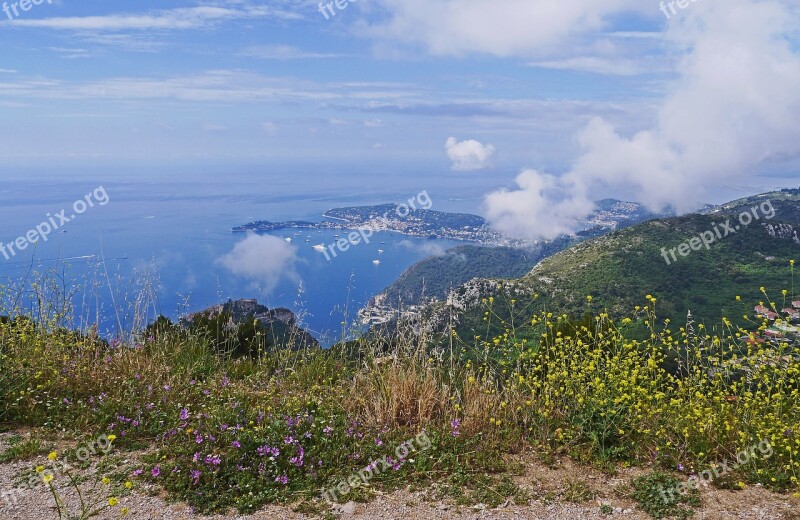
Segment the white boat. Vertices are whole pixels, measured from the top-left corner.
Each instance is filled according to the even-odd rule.
[[[378,251],[376,251],[380,254],[384,254],[382,253],[386,252],[382,249],[378,249]]]
[[[375,265],[380,265],[381,263],[381,261],[376,259],[375,261],[374,259],[372,263]]]
[[[288,237],[284,239],[286,240],[285,241],[289,243],[293,242],[292,241],[292,238]]]
[[[319,245],[314,245],[313,248],[316,251],[320,252],[324,252],[326,248],[324,244],[317,244]]]

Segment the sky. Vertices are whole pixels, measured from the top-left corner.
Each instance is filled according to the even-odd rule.
[[[481,210],[497,228],[519,237],[540,238],[570,230],[592,208],[592,201],[607,196],[639,201],[654,209],[685,212],[724,196],[764,191],[767,187],[799,185],[800,125],[800,5],[794,0],[505,0],[341,0],[325,5],[309,0],[109,1],[27,0],[4,3],[0,17],[0,178],[18,165],[77,164],[287,164],[308,162],[340,168],[342,164],[379,164],[388,171],[414,165],[438,172],[497,187],[487,192]]]

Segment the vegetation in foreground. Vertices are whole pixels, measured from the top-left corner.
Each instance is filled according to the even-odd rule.
[[[128,463],[96,466],[111,486],[155,484],[200,511],[253,511],[268,503],[288,503],[302,511],[325,511],[324,493],[338,501],[365,500],[376,490],[434,482],[444,497],[496,505],[510,498],[523,503],[531,497],[513,485],[513,454],[528,448],[545,460],[562,454],[605,469],[632,464],[663,471],[681,482],[765,440],[773,447],[771,456],[751,458],[718,483],[738,488],[757,483],[777,492],[800,493],[800,353],[797,344],[762,341],[766,323],[753,323],[750,329],[735,327],[725,318],[720,334],[711,335],[701,323],[677,327],[657,319],[657,299],[651,296],[627,318],[615,322],[601,311],[583,326],[543,310],[527,318],[525,338],[507,323],[499,337],[462,339],[453,331],[447,348],[433,348],[425,335],[401,331],[379,343],[358,339],[339,349],[272,350],[237,358],[235,345],[220,349],[219,336],[163,322],[137,335],[109,342],[92,333],[78,333],[59,326],[63,312],[32,319],[10,308],[0,325],[0,409],[4,423],[70,433],[79,444],[101,435],[114,436],[115,450],[145,452]],[[660,503],[653,484],[671,479],[658,471],[648,480],[632,483],[634,497],[654,516],[689,514],[695,497]],[[19,442],[15,456],[24,457],[41,448],[33,440]],[[636,323],[650,330],[646,339],[635,339],[627,333]],[[773,306],[779,309],[794,297],[792,262],[791,286]],[[679,352],[678,371],[664,368],[668,352]],[[428,442],[411,447],[406,442],[422,435]],[[495,318],[486,302],[487,331]],[[58,489],[59,472],[51,482]]]

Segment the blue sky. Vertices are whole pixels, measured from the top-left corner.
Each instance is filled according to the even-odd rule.
[[[540,234],[525,223],[546,214],[569,220],[584,212],[589,195],[623,193],[655,207],[686,208],[717,193],[722,183],[745,186],[797,184],[798,126],[800,111],[797,7],[789,0],[698,0],[666,17],[658,1],[624,0],[357,0],[326,21],[313,0],[248,0],[129,2],[46,0],[15,17],[0,13],[0,159],[6,167],[67,161],[72,163],[275,162],[422,164],[434,171],[497,176],[497,186],[509,188],[488,199],[487,214],[507,230],[529,235]]]

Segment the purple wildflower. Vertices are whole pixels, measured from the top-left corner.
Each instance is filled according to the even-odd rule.
[[[458,419],[453,419],[451,422],[451,435],[454,437],[458,437],[460,434],[459,428],[460,424],[460,420]]]

